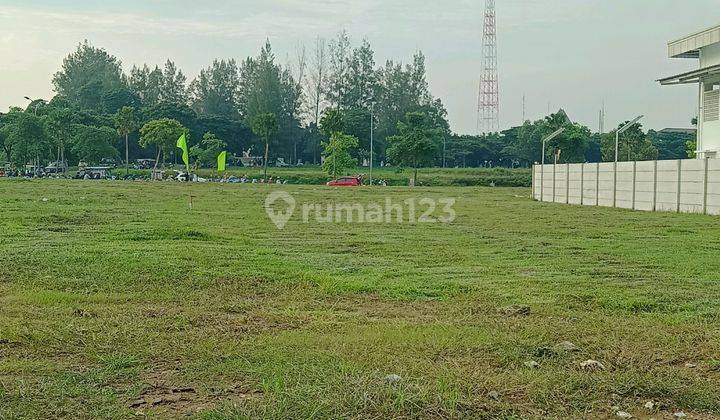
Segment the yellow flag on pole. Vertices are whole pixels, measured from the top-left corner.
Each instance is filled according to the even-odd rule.
[[[218,172],[220,173],[225,171],[226,169],[226,165],[227,151],[223,151],[218,155],[217,162]]]
[[[178,140],[176,146],[182,150],[183,151],[182,158],[182,159],[186,166],[187,173],[189,174],[190,170],[189,169],[189,155],[186,137],[185,133],[183,133]]]

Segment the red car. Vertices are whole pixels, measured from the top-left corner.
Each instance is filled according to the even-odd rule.
[[[326,183],[327,186],[342,187],[349,187],[360,186],[362,185],[362,181],[361,177],[343,177]]]

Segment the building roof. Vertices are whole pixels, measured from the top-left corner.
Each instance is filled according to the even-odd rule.
[[[659,131],[658,132],[658,133],[667,134],[675,134],[690,135],[694,135],[697,133],[697,129],[691,128],[666,128]]]
[[[698,83],[701,77],[720,74],[720,64],[719,64],[680,74],[663,78],[657,81],[662,85],[670,85],[685,84]]]
[[[668,53],[670,58],[699,58],[699,50],[702,48],[713,44],[720,43],[720,25],[703,30],[668,43]]]

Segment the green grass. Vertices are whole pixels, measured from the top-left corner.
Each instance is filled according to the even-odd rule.
[[[607,417],[622,409],[638,416],[651,414],[641,407],[653,399],[665,416],[679,409],[696,416],[720,414],[720,285],[720,225],[715,217],[534,203],[525,188],[392,188],[330,189],[326,187],[70,181],[0,180],[0,418],[127,418],[137,412],[163,418],[190,414],[198,418],[426,418],[430,417],[555,418]],[[262,206],[267,192],[285,189],[302,202],[354,202],[455,197],[457,218],[452,224],[304,224],[296,217],[280,232],[267,218]],[[516,303],[532,307],[528,317],[505,316],[497,309]],[[581,348],[577,353],[556,352],[548,349],[567,339]],[[598,359],[607,369],[597,372],[582,371],[579,361]],[[400,383],[388,384],[383,378],[390,373],[402,376]],[[530,359],[541,364],[537,371],[523,366]]]

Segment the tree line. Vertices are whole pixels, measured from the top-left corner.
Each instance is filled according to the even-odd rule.
[[[523,124],[498,133],[480,136],[454,134],[447,141],[444,161],[446,166],[473,167],[493,166],[514,167],[527,167],[542,160],[542,139],[560,128],[566,128],[563,133],[546,144],[545,157],[546,163],[573,163],[615,161],[615,129],[608,133],[600,134],[581,124],[573,123],[563,109],[555,113],[535,121],[527,121]],[[641,124],[637,122],[620,136],[618,157],[620,161],[693,158],[695,149],[695,135],[692,130],[662,131],[649,130],[645,132]],[[627,122],[623,122],[617,126],[619,128]]]
[[[120,59],[86,41],[66,57],[52,81],[56,94],[51,100],[34,100],[25,108],[11,108],[7,114],[0,114],[0,147],[5,159],[19,167],[31,162],[61,161],[99,163],[104,159],[131,160],[150,157],[158,163],[177,161],[174,144],[180,134],[186,134],[195,165],[211,165],[217,152],[226,150],[239,157],[245,150],[267,162],[280,157],[289,163],[319,163],[330,158],[329,173],[370,160],[370,139],[373,132],[372,161],[415,168],[425,166],[473,167],[482,166],[527,166],[541,160],[541,138],[563,126],[566,131],[547,145],[546,162],[590,162],[614,160],[614,133],[599,134],[580,124],[572,123],[564,111],[497,133],[480,136],[451,134],[444,104],[432,95],[426,80],[425,56],[419,51],[407,65],[391,60],[377,66],[372,46],[365,40],[355,47],[345,31],[329,42],[318,37],[310,49],[303,47],[285,64],[280,64],[268,41],[253,58],[214,60],[192,80],[170,59],[163,66],[135,65],[125,74]],[[639,123],[623,134],[620,146],[620,160],[684,158],[693,152],[693,138],[687,134],[644,132]]]
[[[433,127],[449,135],[447,113],[441,101],[431,95],[426,79],[425,58],[419,51],[408,65],[389,60],[382,66],[376,65],[373,51],[367,40],[354,47],[345,31],[329,42],[318,38],[311,50],[300,48],[291,63],[280,64],[269,42],[264,43],[257,56],[242,59],[216,59],[192,80],[170,59],[162,66],[136,65],[126,74],[118,58],[86,41],[64,59],[62,67],[51,79],[56,93],[51,100],[34,100],[25,108],[11,108],[7,114],[0,115],[0,143],[6,160],[19,166],[31,162],[63,161],[97,163],[104,159],[151,158],[166,162],[176,159],[171,137],[185,132],[199,164],[209,160],[209,150],[221,147],[238,156],[244,151],[261,157],[268,148],[270,159],[283,158],[286,162],[320,163],[324,143],[328,138],[319,127],[320,120],[328,109],[342,113],[344,133],[357,138],[358,146],[353,152],[355,158],[365,160],[369,157],[370,127],[372,119],[375,137],[374,156],[376,163],[386,159],[387,139],[398,133],[398,123],[409,113],[422,112]]]

